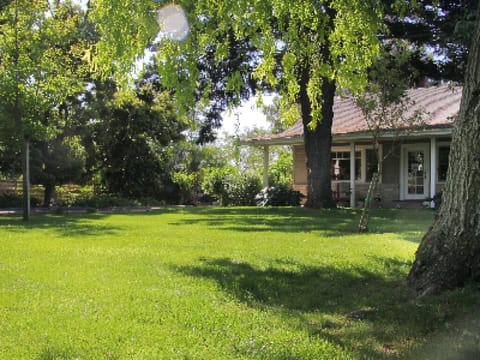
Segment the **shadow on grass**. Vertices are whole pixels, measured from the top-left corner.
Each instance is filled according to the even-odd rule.
[[[301,208],[264,208],[254,207],[248,208],[200,207],[183,210],[189,216],[179,221],[168,223],[176,226],[201,224],[220,229],[242,232],[268,232],[272,231],[286,233],[313,232],[321,232],[322,236],[331,237],[357,233],[357,227],[361,212],[360,209],[341,208],[316,210]],[[397,233],[405,240],[418,243],[432,222],[434,212],[427,210],[381,209],[372,209],[370,219],[370,234],[386,233]]]
[[[78,237],[87,236],[96,236],[109,234],[112,235],[118,233],[121,229],[120,227],[102,224],[97,221],[108,216],[107,214],[100,214],[96,213],[94,214],[46,215],[38,215],[32,216],[30,220],[26,222],[19,216],[4,216],[0,217],[0,226],[3,231],[21,233],[33,230],[46,230],[53,231],[63,236],[69,237],[70,236]]]
[[[413,301],[405,283],[405,263],[386,258],[373,259],[387,265],[381,275],[359,267],[338,268],[329,266],[314,267],[280,261],[269,268],[257,268],[247,263],[239,262],[226,258],[219,259],[201,259],[201,265],[174,269],[186,275],[214,280],[228,294],[254,308],[269,309],[277,313],[283,314],[288,318],[294,317],[300,321],[312,337],[319,337],[350,349],[361,358],[377,358],[390,359],[397,358],[400,354],[405,355],[412,338],[423,338],[445,322],[450,317],[451,302],[457,300],[437,298],[419,305]]]
[[[223,259],[203,259],[201,265],[174,269],[190,276],[201,277],[215,280],[223,290],[249,305],[275,307],[292,310],[309,311],[320,311],[324,313],[347,313],[354,309],[365,307],[376,307],[380,304],[384,305],[397,303],[400,297],[403,301],[407,301],[407,292],[403,285],[404,279],[398,276],[397,269],[392,265],[392,276],[380,276],[359,267],[351,267],[345,269],[326,266],[320,267],[312,267],[291,263],[287,264],[283,261],[277,261],[278,266],[265,269],[258,269],[247,263],[238,262],[225,258]],[[296,270],[288,270],[282,269],[285,265]],[[346,296],[348,292],[356,296]]]
[[[195,209],[188,211],[188,215],[198,215],[195,218],[191,217],[183,219],[180,221],[170,223],[170,225],[187,225],[204,224],[210,227],[233,231],[244,232],[269,232],[274,231],[286,233],[309,232],[321,231],[324,236],[336,236],[347,233],[351,233],[355,231],[358,211],[341,209],[327,210],[313,210],[301,208],[260,208],[256,207],[248,208],[205,208]]]

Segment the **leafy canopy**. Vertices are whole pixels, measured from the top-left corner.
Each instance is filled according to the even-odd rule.
[[[197,66],[198,60],[212,52],[215,63],[219,64],[235,54],[229,39],[246,42],[251,46],[252,52],[244,66],[252,68],[253,73],[246,76],[241,67],[231,71],[223,81],[226,85],[226,90],[238,94],[250,80],[276,88],[283,93],[287,105],[298,101],[300,71],[308,71],[308,91],[312,104],[313,120],[320,120],[321,98],[321,83],[323,78],[334,79],[342,87],[358,90],[366,84],[365,70],[379,50],[377,35],[382,26],[382,8],[379,0],[338,0],[324,1],[304,0],[293,2],[285,0],[226,0],[221,2],[214,0],[178,1],[186,11],[190,24],[191,33],[184,42],[173,42],[166,39],[158,39],[159,70],[163,83],[175,91],[175,96],[183,111],[198,110],[208,107],[210,96],[218,84],[213,81],[203,88],[202,94],[196,93],[202,73]],[[96,66],[107,71],[113,67],[123,68],[132,62],[155,37],[157,30],[152,22],[154,15],[151,1],[121,0],[109,1],[93,1],[96,21],[100,22],[99,28],[103,38],[96,50]],[[329,47],[329,56],[321,52],[324,47]],[[106,34],[109,29],[114,29],[112,33]],[[116,62],[111,65],[112,57]]]
[[[80,10],[69,1],[55,3],[37,0],[16,0],[6,4],[2,7],[0,15],[0,115],[3,119],[1,128],[8,134],[14,132],[31,137],[48,138],[55,130],[55,121],[45,122],[45,118],[54,119],[48,115],[60,110],[58,106],[67,98],[82,90],[84,69],[81,59],[83,55],[85,45],[79,34],[82,18]]]

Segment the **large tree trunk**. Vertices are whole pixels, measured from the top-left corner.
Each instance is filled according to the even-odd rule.
[[[437,218],[432,227],[424,237],[417,252],[415,261],[408,277],[408,283],[418,296],[422,296],[461,286],[472,281],[480,281],[480,25],[480,11],[477,11],[477,25],[470,52],[460,112],[454,130],[449,159],[449,169],[442,199],[442,205]]]
[[[316,99],[321,105],[321,109],[322,119],[312,126],[312,103],[308,93],[308,88],[310,77],[310,68],[311,64],[306,64],[300,73],[299,94],[304,135],[304,142],[306,158],[307,176],[307,200],[304,206],[312,208],[335,208],[336,204],[332,196],[330,167],[331,169],[331,154],[332,136],[331,131],[333,119],[333,107],[336,88],[336,81],[323,76],[322,80],[321,99]],[[327,35],[325,42],[321,47],[318,56],[320,56],[323,62],[331,64],[330,42]],[[328,26],[330,31],[333,31],[336,12],[331,6],[330,2],[327,2],[325,8],[329,18]]]
[[[333,104],[335,92],[335,82],[324,78],[322,88],[322,118],[312,130],[311,103],[307,93],[307,81],[304,76],[301,82],[300,99],[303,126],[304,130],[304,141],[306,158],[308,191],[307,196],[306,207],[315,208],[335,208],[336,204],[332,196],[330,166],[331,168],[331,150],[332,138],[331,131],[333,116]]]

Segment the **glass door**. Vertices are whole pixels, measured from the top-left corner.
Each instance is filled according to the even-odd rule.
[[[428,154],[428,148],[424,146],[410,146],[405,148],[404,166],[406,167],[404,172],[405,176],[404,182],[405,186],[404,193],[406,199],[425,199],[428,197],[429,175],[429,171],[428,167],[429,163]]]

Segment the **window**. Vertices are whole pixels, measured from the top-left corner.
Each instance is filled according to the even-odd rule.
[[[332,180],[350,180],[350,151],[338,151],[331,153],[331,172]],[[361,160],[362,158],[360,150],[355,153],[355,179],[360,181],[361,177]]]
[[[369,182],[371,181],[374,173],[379,171],[378,170],[378,160],[376,155],[374,149],[366,149],[366,181]]]
[[[449,161],[449,155],[450,147],[447,145],[442,145],[438,147],[438,181],[441,182],[447,181],[446,180],[447,173]]]

